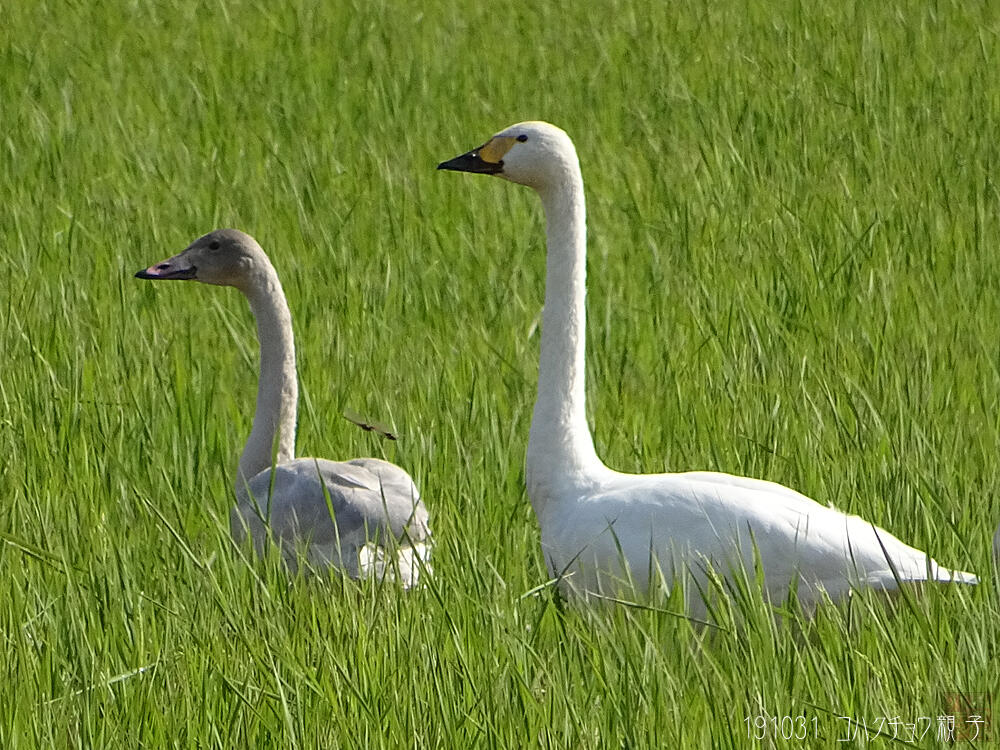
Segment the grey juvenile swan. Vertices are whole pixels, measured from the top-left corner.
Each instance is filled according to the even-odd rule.
[[[156,280],[194,280],[210,284],[235,287],[246,296],[256,320],[260,350],[260,373],[253,427],[239,461],[235,487],[237,501],[231,513],[231,533],[239,544],[249,535],[259,555],[270,537],[279,542],[284,560],[294,567],[296,546],[300,546],[312,567],[335,567],[351,577],[384,576],[398,579],[406,589],[416,584],[421,573],[428,570],[431,538],[427,511],[409,474],[394,464],[370,457],[338,462],[323,459],[294,457],[297,402],[297,380],[291,316],[277,273],[263,250],[252,237],[233,229],[221,229],[202,236],[180,253],[135,274],[137,278]]]
[[[598,457],[587,422],[585,404],[585,304],[586,229],[583,181],[574,144],[563,130],[543,122],[524,122],[507,128],[476,149],[440,164],[439,169],[489,174],[533,188],[540,197],[546,217],[547,263],[537,394],[530,431],[526,465],[527,490],[540,525],[543,552],[550,571],[565,591],[584,596],[614,594],[622,588],[645,590],[662,575],[667,584],[689,572],[700,590],[708,586],[707,565],[726,578],[742,568],[752,581],[758,562],[766,595],[773,601],[782,602],[795,586],[799,600],[809,608],[825,595],[840,600],[859,585],[893,592],[902,583],[932,581],[976,584],[976,575],[943,567],[929,556],[861,518],[824,506],[793,490],[771,482],[713,472],[626,474],[609,469]],[[692,598],[691,611],[702,611],[703,603]]]

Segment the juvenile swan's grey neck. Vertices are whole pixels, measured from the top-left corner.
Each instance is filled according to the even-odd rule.
[[[554,485],[566,486],[590,481],[588,471],[600,466],[586,418],[585,377],[586,214],[582,178],[575,154],[563,154],[559,163],[558,178],[537,188],[546,214],[547,262],[545,296],[539,366],[538,392],[531,425],[526,470],[527,488],[536,512],[540,512]]]
[[[294,459],[297,400],[297,383],[293,332],[290,312],[277,274],[268,260],[262,255],[255,260],[248,282],[240,288],[247,298],[256,320],[260,355],[260,373],[253,426],[239,462],[236,490],[238,498],[246,493],[246,482],[261,471],[272,466],[272,450],[274,464]]]

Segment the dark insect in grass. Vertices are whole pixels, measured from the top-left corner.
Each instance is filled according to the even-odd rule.
[[[345,409],[343,413],[344,418],[367,432],[374,432],[390,440],[397,440],[397,434],[381,423],[364,418],[358,413],[350,409]]]

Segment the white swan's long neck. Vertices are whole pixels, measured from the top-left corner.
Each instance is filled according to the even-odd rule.
[[[256,320],[260,352],[260,373],[253,427],[239,461],[236,489],[237,496],[244,496],[246,489],[246,482],[261,471],[272,466],[272,460],[276,464],[294,459],[297,400],[297,383],[293,331],[290,313],[277,273],[266,259],[254,269],[247,286],[240,289],[246,296]]]
[[[603,467],[596,454],[586,417],[585,386],[586,213],[582,177],[574,155],[562,165],[559,180],[539,190],[546,216],[547,267],[537,395],[530,432],[526,469],[528,492],[537,512],[558,486],[566,487],[588,482],[593,472]]]

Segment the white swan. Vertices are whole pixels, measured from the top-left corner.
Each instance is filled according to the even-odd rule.
[[[204,235],[179,254],[135,274],[138,278],[158,280],[195,280],[211,284],[237,287],[247,298],[257,323],[260,351],[260,375],[253,426],[239,462],[235,486],[237,501],[231,513],[231,534],[239,544],[249,535],[259,555],[271,535],[279,542],[284,559],[294,568],[296,547],[301,545],[311,566],[332,566],[355,578],[371,575],[397,578],[407,589],[417,583],[421,572],[427,570],[431,539],[426,509],[410,476],[395,464],[369,457],[340,462],[311,458],[294,458],[297,400],[297,380],[291,315],[276,271],[254,238],[229,228]]]
[[[825,507],[789,488],[770,482],[709,472],[632,475],[609,470],[597,456],[585,414],[585,289],[586,233],[583,183],[575,147],[564,131],[545,122],[524,122],[505,129],[482,146],[439,165],[440,169],[490,174],[532,187],[541,198],[546,218],[547,268],[537,396],[531,425],[526,464],[527,490],[540,525],[543,552],[550,571],[566,593],[616,595],[625,587],[642,594],[661,580],[667,584],[690,573],[698,589],[707,585],[706,563],[731,586],[733,572],[746,571],[752,581],[758,555],[766,594],[774,602],[784,601],[794,585],[802,605],[813,606],[825,593],[835,600],[845,597],[852,587],[864,585],[892,591],[902,582],[933,580],[977,583],[976,575],[948,570],[926,555],[860,518]],[[691,610],[704,612],[704,601],[688,596]]]

